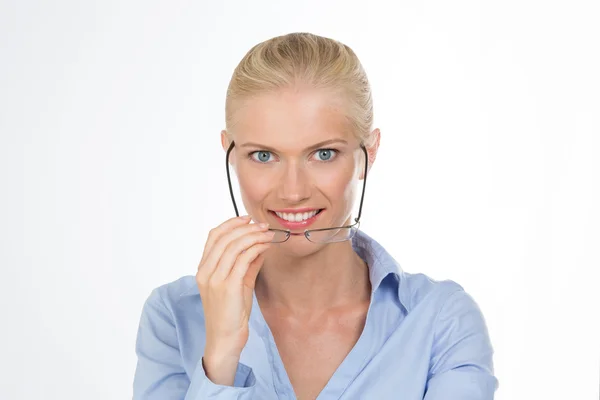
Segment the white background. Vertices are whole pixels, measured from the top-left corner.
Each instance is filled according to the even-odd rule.
[[[496,399],[598,399],[599,356],[600,180],[600,23],[599,3],[594,1],[327,1],[213,1],[181,2],[135,1],[2,1],[0,8],[0,298],[2,322],[0,333],[0,399],[130,399],[136,359],[134,345],[142,304],[153,288],[196,271],[208,230],[231,216],[219,131],[224,127],[224,95],[234,66],[253,45],[274,36],[296,31],[307,31],[338,39],[356,50],[372,82],[376,123],[382,132],[380,153],[368,181],[362,228],[385,246],[405,270],[457,281],[477,300],[486,317],[495,351],[496,371],[500,384]]]

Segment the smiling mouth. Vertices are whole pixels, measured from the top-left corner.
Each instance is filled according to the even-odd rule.
[[[315,210],[305,212],[295,213],[291,213],[279,212],[270,210],[270,212],[276,216],[281,220],[290,223],[305,223],[312,219],[321,213],[325,209],[313,209]]]
[[[299,229],[303,230],[314,223],[318,219],[325,209],[323,207],[309,211],[294,213],[288,213],[270,210],[269,212],[277,222],[277,224],[285,229],[290,231]]]

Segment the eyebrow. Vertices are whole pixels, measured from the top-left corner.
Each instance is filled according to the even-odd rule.
[[[348,144],[347,140],[336,138],[335,139],[331,139],[320,142],[305,148],[305,150],[311,150],[320,148],[331,144],[336,143]],[[247,142],[240,145],[239,148],[248,147],[254,147],[275,152],[277,151],[269,146],[264,145],[257,143]]]

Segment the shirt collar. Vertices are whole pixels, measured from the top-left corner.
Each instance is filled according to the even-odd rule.
[[[373,294],[377,291],[386,277],[392,274],[394,281],[394,287],[397,287],[398,298],[403,307],[407,307],[401,294],[401,283],[404,278],[404,273],[400,266],[392,256],[379,243],[362,231],[358,230],[352,239],[352,246],[354,250],[367,264],[369,268],[369,276]],[[188,296],[199,295],[199,291],[194,279],[191,285],[181,293],[180,297]]]
[[[369,268],[369,275],[373,294],[379,289],[384,279],[391,275],[394,281],[393,285],[397,292],[398,298],[403,307],[407,307],[401,294],[401,282],[405,279],[403,270],[393,257],[387,252],[383,246],[364,232],[359,229],[352,240],[352,246],[354,250],[367,264]]]

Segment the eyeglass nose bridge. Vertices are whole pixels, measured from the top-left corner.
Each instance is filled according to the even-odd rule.
[[[288,240],[291,235],[291,231],[274,228],[269,228],[268,230],[276,233],[271,241],[271,243],[282,243]]]

